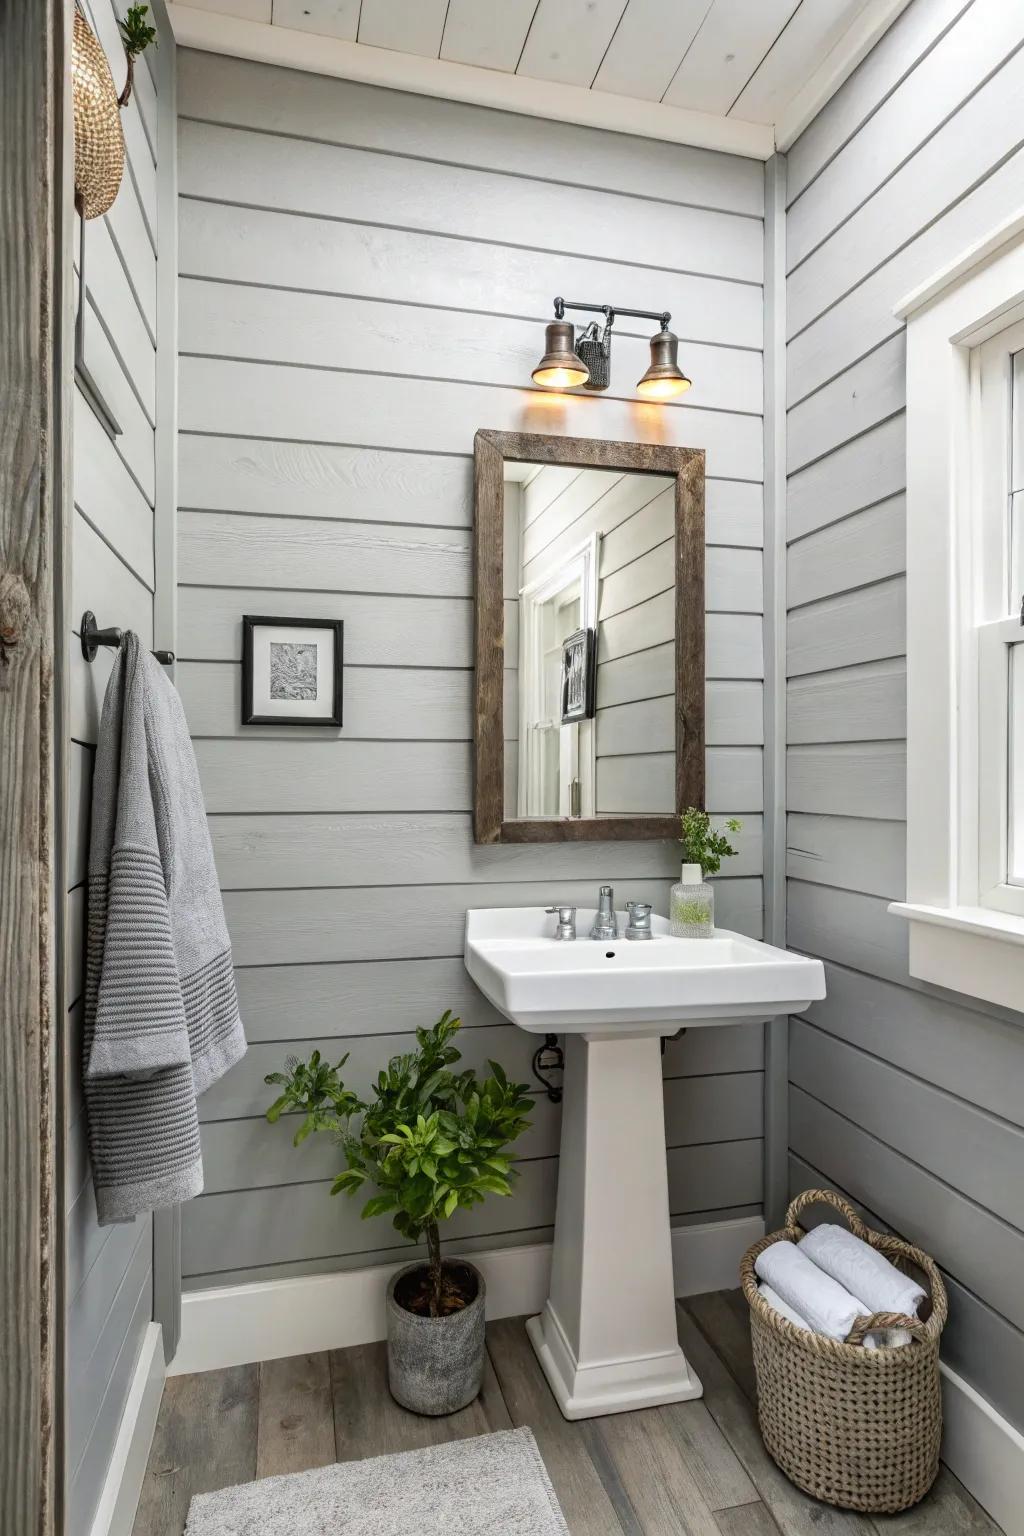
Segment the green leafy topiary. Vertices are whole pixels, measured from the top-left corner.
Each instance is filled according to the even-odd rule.
[[[158,46],[157,29],[146,20],[149,13],[148,6],[143,3],[131,5],[118,26],[127,61],[127,74],[124,88],[118,100],[122,109],[130,99],[134,78],[134,60],[150,46]]]
[[[705,875],[713,875],[720,870],[722,857],[734,856],[736,851],[722,834],[712,832],[709,813],[695,807],[689,807],[681,815],[682,842],[685,862],[700,865]],[[729,818],[726,822],[727,829],[733,833],[740,832],[742,824],[737,818]]]
[[[448,1010],[432,1029],[416,1029],[417,1050],[391,1059],[374,1084],[372,1101],[364,1103],[339,1077],[347,1056],[331,1067],[315,1051],[306,1063],[290,1057],[286,1072],[271,1073],[264,1080],[284,1090],[267,1111],[267,1119],[275,1123],[284,1113],[299,1112],[303,1117],[293,1139],[296,1147],[312,1133],[326,1131],[337,1136],[347,1166],[335,1179],[331,1193],[353,1193],[367,1185],[379,1191],[363,1206],[363,1219],[393,1211],[393,1226],[412,1242],[427,1241],[431,1315],[440,1315],[446,1301],[438,1224],[451,1218],[459,1208],[471,1208],[490,1194],[505,1196],[512,1194],[512,1159],[505,1150],[530,1124],[524,1113],[533,1105],[525,1084],[510,1083],[499,1064],[489,1061],[490,1075],[481,1080],[473,1070],[451,1071],[462,1055],[450,1042],[461,1023]]]

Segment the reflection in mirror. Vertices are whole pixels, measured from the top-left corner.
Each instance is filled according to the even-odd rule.
[[[503,463],[504,679],[504,816],[506,820],[672,815],[676,808],[675,719],[676,525],[674,476],[505,459]]]

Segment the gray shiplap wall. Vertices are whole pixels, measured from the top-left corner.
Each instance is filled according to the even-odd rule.
[[[789,155],[788,272],[788,936],[791,944],[825,959],[829,996],[791,1026],[790,1172],[794,1189],[825,1182],[845,1189],[884,1222],[931,1250],[949,1276],[952,1308],[943,1353],[1012,1423],[1024,1428],[1024,1312],[1018,1280],[1024,1255],[1024,1019],[926,988],[908,976],[906,925],[885,907],[905,892],[904,332],[892,305],[1018,207],[1024,174],[1020,104],[1024,82],[1024,16],[1000,0],[915,0],[793,147]]]
[[[395,1253],[393,1232],[326,1194],[335,1158],[329,1146],[291,1150],[286,1126],[266,1127],[264,1074],[292,1050],[349,1051],[357,1079],[450,1004],[464,1016],[467,1060],[493,1055],[528,1076],[528,1040],[502,1023],[468,981],[461,963],[463,914],[468,905],[591,900],[601,878],[664,909],[679,853],[667,844],[476,848],[471,840],[471,448],[477,427],[679,442],[707,449],[709,544],[709,805],[746,819],[742,853],[719,891],[722,920],[751,933],[761,932],[762,654],[760,605],[741,601],[762,544],[762,167],[750,162],[195,53],[180,56],[180,348],[179,682],[194,733],[235,951],[250,1056],[202,1102],[207,1192],[183,1211],[183,1270],[187,1287],[353,1266]],[[761,1208],[762,1040],[756,1027],[678,1042],[665,1057],[673,1209],[678,1220]],[[632,399],[632,384],[646,366],[647,337],[624,323],[613,367],[624,394],[560,400],[525,388],[556,291],[672,310],[695,386],[685,405],[652,408]],[[345,727],[342,731],[239,728],[240,619],[243,612],[342,617],[346,623]],[[460,1245],[526,1242],[550,1231],[556,1180],[558,1111],[539,1099],[515,1202],[492,1202],[463,1224]]]
[[[88,224],[86,234],[87,317],[85,361],[124,431],[111,440],[79,390],[75,392],[73,470],[75,511],[71,542],[70,619],[75,628],[84,609],[94,610],[100,623],[134,629],[152,645],[155,588],[154,507],[157,499],[156,434],[170,429],[157,405],[158,247],[157,148],[172,106],[157,88],[173,68],[173,45],[160,4],[161,58],[146,55],[136,69],[133,97],[122,115],[127,149],[126,173],[110,213]],[[65,1475],[68,1536],[83,1536],[91,1527],[145,1329],[153,1314],[152,1218],[122,1225],[99,1227],[96,1217],[80,1079],[86,880],[92,769],[100,710],[113,653],[102,652],[91,667],[82,658],[77,632],[69,636],[70,679],[68,965],[66,993],[70,1006],[65,1044],[67,1077],[65,1186],[67,1346]],[[120,85],[123,55],[116,25],[121,8],[110,0],[86,0],[86,10]]]

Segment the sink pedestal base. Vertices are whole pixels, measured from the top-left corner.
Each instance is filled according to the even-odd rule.
[[[573,1034],[566,1040],[566,1066],[557,1205],[550,1294],[543,1313],[527,1324],[529,1336],[563,1415],[571,1420],[698,1398],[703,1389],[678,1344],[669,1211],[660,1036],[595,1034]]]

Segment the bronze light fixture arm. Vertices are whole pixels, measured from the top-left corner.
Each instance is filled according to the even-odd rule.
[[[670,312],[665,311],[659,312],[633,308],[567,300],[559,296],[554,299],[554,312],[557,319],[564,319],[564,310],[570,309],[604,314],[609,325],[613,324],[617,317],[625,317],[658,320],[663,330],[668,328],[671,317]]]

